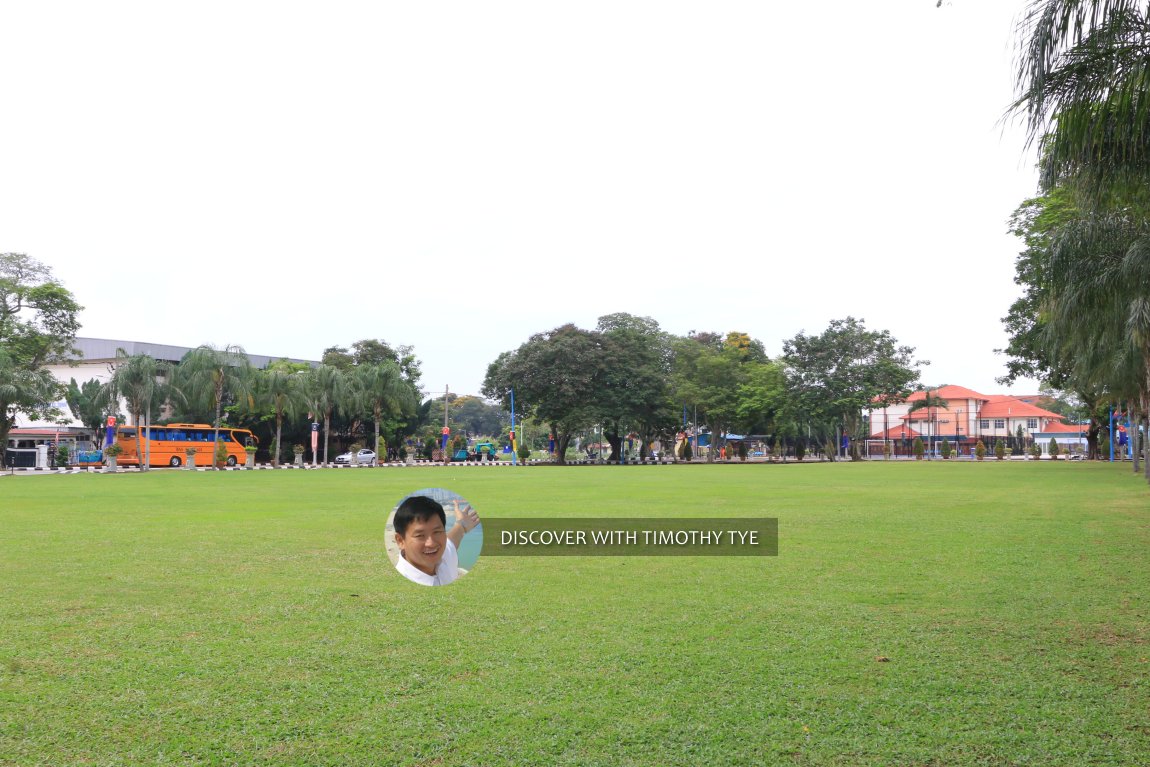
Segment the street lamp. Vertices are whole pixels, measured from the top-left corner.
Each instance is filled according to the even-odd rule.
[[[956,434],[956,445],[957,455],[961,455],[961,428],[963,412],[963,409],[957,409]]]

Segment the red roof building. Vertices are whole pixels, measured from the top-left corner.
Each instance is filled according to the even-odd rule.
[[[1026,438],[1038,433],[1049,433],[1053,426],[1064,426],[1061,416],[1014,395],[985,395],[961,386],[949,385],[912,393],[904,403],[868,411],[871,427],[871,439],[892,439],[901,437],[901,424],[905,424],[909,435],[913,424],[916,437],[920,434],[926,439],[947,439],[961,444],[982,440],[986,441],[1016,437],[1020,426]],[[925,400],[928,395],[941,401],[940,405],[912,409],[916,404]],[[1027,396],[1026,400],[1036,400],[1035,396]]]

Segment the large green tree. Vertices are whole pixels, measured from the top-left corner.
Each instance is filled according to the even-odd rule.
[[[676,413],[669,384],[672,356],[670,338],[652,318],[616,313],[599,317],[595,333],[600,344],[594,406],[611,450],[608,460],[612,462],[619,460],[624,437],[633,432],[639,437],[640,458],[647,458],[649,444],[655,439],[669,437],[676,422]]]
[[[1074,215],[1038,235],[1047,239],[1026,279],[1024,300],[1032,300],[1035,319],[1011,330],[1016,359],[1038,360],[1079,388],[1085,387],[1127,402],[1144,416],[1150,408],[1150,257],[1150,132],[1150,7],[1132,0],[1046,0],[1034,3],[1019,24],[1018,97],[1012,111],[1025,116],[1032,140],[1041,146],[1042,191],[1048,196],[1040,216],[1052,210],[1053,197],[1061,193],[1073,199]],[[1018,269],[1030,266],[1025,252]]]
[[[510,408],[510,390],[514,388],[517,407],[520,413],[528,414],[549,425],[556,442],[558,464],[564,463],[566,450],[574,433],[595,424],[599,413],[596,403],[597,379],[602,359],[600,343],[595,333],[567,324],[545,333],[536,334],[514,351],[505,352],[489,365],[482,392],[487,398],[499,401],[505,407]]]
[[[867,329],[862,321],[849,316],[844,319],[832,321],[823,333],[816,335],[801,333],[784,342],[783,363],[786,367],[789,391],[800,409],[815,420],[841,427],[850,437],[861,437],[863,411],[873,409],[876,399],[893,391],[907,391],[919,380],[919,366],[927,363],[915,360],[913,348],[899,345],[888,330],[876,331]],[[852,447],[852,457],[858,457],[857,451]]]
[[[81,308],[68,290],[55,280],[49,268],[24,254],[4,253],[0,255],[0,399],[0,464],[5,464],[8,436],[20,413],[34,420],[60,416],[52,404],[62,398],[63,388],[46,369],[46,365],[63,361],[74,355],[73,342],[79,326],[77,316]]]
[[[688,336],[675,339],[672,343],[673,357],[671,378],[673,399],[699,414],[700,423],[708,425],[711,433],[711,448],[708,452],[708,461],[713,461],[726,433],[736,427],[750,424],[746,417],[752,412],[740,393],[757,378],[755,370],[769,362],[761,343],[741,332],[733,331],[724,336],[710,332],[696,333],[692,331]]]

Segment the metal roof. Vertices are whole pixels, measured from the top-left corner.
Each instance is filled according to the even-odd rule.
[[[86,361],[115,360],[118,350],[122,349],[128,356],[145,354],[161,360],[177,363],[195,347],[190,347],[134,341],[88,338],[77,337],[74,341],[74,347],[80,351],[80,358]],[[319,361],[298,359],[289,357],[247,354],[252,365],[258,368],[265,368],[274,360],[287,359],[292,362],[305,363],[314,366],[320,365]]]

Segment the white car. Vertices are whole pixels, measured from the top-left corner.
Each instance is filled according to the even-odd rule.
[[[366,465],[374,463],[376,455],[371,449],[360,449],[356,455],[358,456],[358,463],[362,465]],[[349,452],[337,456],[333,461],[337,464],[352,464],[353,453]]]

